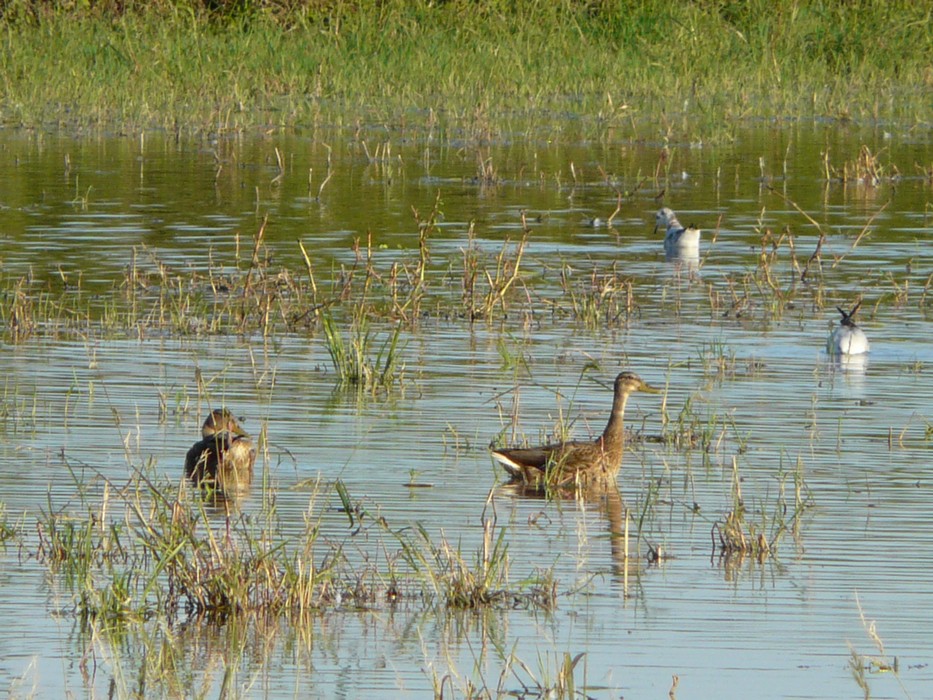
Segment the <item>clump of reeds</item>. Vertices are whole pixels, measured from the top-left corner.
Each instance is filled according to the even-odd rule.
[[[35,555],[74,592],[75,612],[84,622],[143,620],[154,614],[220,619],[239,614],[302,615],[333,606],[391,604],[403,597],[415,596],[427,604],[453,608],[500,606],[553,607],[557,587],[548,571],[514,586],[508,579],[509,559],[504,532],[496,528],[495,518],[483,516],[484,542],[475,558],[468,557],[442,535],[438,541],[421,526],[392,530],[385,520],[354,504],[340,482],[335,489],[353,528],[346,536],[350,539],[364,527],[372,528],[381,541],[401,544],[399,556],[387,558],[384,568],[370,564],[366,555],[355,565],[346,554],[353,542],[320,541],[321,510],[313,508],[320,493],[313,494],[303,529],[297,536],[284,536],[273,508],[247,519],[232,503],[209,504],[190,489],[157,485],[140,473],[120,489],[105,481],[100,501],[93,504],[85,491],[79,494],[79,511],[49,509],[37,521],[38,542]]]
[[[494,509],[491,516],[485,510],[481,519],[483,530],[483,540],[481,548],[471,556],[464,554],[459,545],[454,545],[443,535],[436,543],[422,526],[418,525],[412,533],[399,536],[402,557],[424,586],[427,598],[443,601],[446,607],[460,609],[492,606],[513,608],[518,607],[553,608],[557,599],[556,583],[550,571],[540,573],[518,589],[509,586],[509,571],[510,559],[504,530],[498,529],[491,492],[486,505]]]
[[[548,652],[537,660],[537,668],[533,668],[531,663],[521,658],[513,651],[507,655],[499,651],[499,656],[503,666],[494,685],[483,678],[463,678],[461,673],[452,666],[440,677],[431,660],[426,660],[426,665],[431,671],[436,700],[461,696],[467,698],[492,697],[545,698],[556,700],[574,700],[581,697],[591,697],[587,693],[585,663],[581,681],[578,667],[585,658],[585,652],[573,655],[569,652]]]
[[[495,187],[499,185],[501,180],[499,175],[493,163],[493,158],[480,152],[477,152],[477,164],[476,173],[472,181],[477,184],[482,188]]]
[[[431,210],[426,216],[422,216],[417,208],[412,207],[412,212],[418,228],[418,258],[413,262],[404,261],[393,264],[389,274],[388,286],[392,302],[390,314],[412,325],[420,318],[422,302],[428,290],[427,279],[430,257],[429,239],[437,230],[437,225],[443,216],[440,192],[438,192]]]
[[[678,413],[676,419],[671,419],[666,412],[667,400],[666,394],[662,406],[662,431],[657,441],[674,446],[679,449],[690,449],[699,448],[705,451],[713,450],[717,435],[721,432],[719,428],[719,415],[711,413],[704,417],[694,408],[693,397],[688,397]]]
[[[572,317],[580,321],[588,328],[608,328],[624,326],[638,309],[635,299],[632,279],[623,276],[618,269],[618,263],[614,261],[608,271],[603,271],[596,264],[590,272],[581,275],[567,263],[562,265],[560,275],[561,289]],[[552,302],[552,312],[559,316],[564,306],[558,299]]]
[[[471,224],[468,234],[468,246],[463,250],[462,299],[466,317],[471,321],[481,319],[490,320],[498,308],[503,314],[509,312],[512,290],[522,284],[520,273],[523,258],[528,241],[528,232],[526,228],[520,241],[513,245],[509,238],[505,240],[498,255],[485,267],[486,259],[475,243],[474,226]]]
[[[0,502],[0,544],[4,544],[9,541],[19,536],[19,529],[9,521],[6,505],[2,502]]]
[[[583,652],[572,656],[570,652],[554,653],[555,668],[551,670],[550,653],[540,665],[544,667],[536,674],[532,671],[528,664],[513,656],[512,672],[516,680],[521,683],[522,690],[518,692],[513,690],[509,695],[545,698],[552,698],[556,700],[572,700],[579,697],[586,697],[586,683],[581,684],[578,675],[577,666],[586,658]],[[583,676],[584,680],[586,676],[585,670]]]
[[[770,510],[765,503],[758,510],[760,521],[754,522],[748,518],[748,510],[743,497],[737,459],[733,457],[732,472],[732,507],[721,520],[713,524],[711,531],[714,553],[718,553],[727,565],[733,566],[747,556],[752,557],[761,563],[775,552],[784,533],[790,530],[797,535],[800,518],[811,504],[812,500],[803,478],[803,465],[799,459],[793,475],[794,489],[794,500],[792,506],[787,502],[783,479],[778,497]]]
[[[838,182],[844,184],[855,184],[868,188],[873,188],[884,182],[896,181],[901,175],[895,164],[884,165],[879,161],[879,154],[873,154],[867,145],[862,145],[855,159],[845,161],[841,167],[831,165],[829,151],[823,152],[823,166],[824,176],[827,182]]]
[[[757,530],[755,525],[746,520],[744,509],[731,511],[727,513],[722,523],[715,523],[713,529],[714,535],[718,536],[718,546],[720,554],[729,557],[737,557],[752,556],[761,561],[767,558],[772,550],[771,544],[763,532]]]
[[[92,570],[105,564],[124,563],[129,562],[129,552],[123,540],[125,532],[123,525],[116,521],[111,522],[107,515],[108,497],[109,490],[107,490],[99,507],[83,514],[68,513],[50,508],[46,511],[41,511],[36,523],[38,538],[36,553],[38,559],[47,563],[53,571],[62,572],[71,580],[80,582],[88,579]]]
[[[340,383],[353,385],[363,389],[371,390],[388,388],[400,380],[404,368],[400,358],[398,345],[401,327],[397,326],[378,346],[368,318],[362,315],[352,319],[346,339],[329,314],[324,314],[321,319],[328,352]]]

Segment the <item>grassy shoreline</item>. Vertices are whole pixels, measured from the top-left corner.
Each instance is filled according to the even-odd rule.
[[[212,13],[196,2],[126,4],[116,13],[106,4],[68,11],[25,0],[8,5],[0,16],[4,49],[0,57],[0,119],[7,125],[116,128],[239,129],[335,124],[421,122],[443,119],[454,125],[494,134],[507,129],[507,121],[522,116],[544,123],[585,114],[593,131],[658,122],[656,129],[703,135],[724,121],[769,117],[828,118],[926,123],[930,118],[929,94],[933,83],[933,36],[930,13],[919,4],[903,2],[824,3],[636,2],[619,3],[465,2],[432,3],[415,1],[331,3],[226,3]]]

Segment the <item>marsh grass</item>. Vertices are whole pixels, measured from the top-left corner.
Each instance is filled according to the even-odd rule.
[[[565,308],[569,311],[569,315],[589,329],[615,328],[626,325],[638,310],[632,279],[623,276],[619,269],[619,261],[614,261],[606,271],[601,269],[596,263],[590,272],[581,274],[568,263],[562,264],[560,272],[561,297],[553,301],[552,305],[555,315],[565,315],[560,313]]]
[[[587,684],[585,680],[585,662],[580,670],[576,669],[585,658],[584,652],[573,655],[569,652],[554,652],[539,656],[537,665],[539,670],[535,672],[527,663],[514,656],[511,666],[511,671],[515,680],[521,687],[511,689],[507,694],[519,698],[554,698],[558,700],[571,700],[586,694]]]
[[[366,390],[388,389],[401,380],[403,369],[399,353],[400,325],[391,331],[379,347],[375,348],[377,341],[366,317],[359,317],[352,320],[346,339],[337,326],[331,315],[325,314],[322,317],[322,326],[328,352],[340,383],[353,385]]]
[[[930,18],[920,3],[874,3],[855,9],[840,1],[805,9],[791,2],[719,5],[706,3],[586,3],[487,0],[465,12],[461,4],[412,1],[323,3],[297,2],[183,2],[71,4],[53,7],[35,0],[7,3],[0,17],[10,28],[4,60],[4,118],[15,123],[155,125],[175,129],[188,125],[224,130],[291,123],[412,120],[412,105],[422,110],[435,132],[465,134],[479,141],[511,129],[548,131],[567,108],[586,116],[579,127],[590,139],[623,129],[673,136],[688,133],[729,138],[722,123],[757,116],[823,116],[840,120],[900,117],[912,122],[928,111],[923,86],[930,83]],[[478,169],[484,181],[496,177],[490,161],[480,160]]]
[[[528,312],[530,305],[530,294],[521,275],[522,260],[528,243],[528,229],[524,231],[521,239],[514,244],[507,237],[496,256],[492,260],[476,246],[474,225],[470,224],[467,247],[462,250],[462,292],[461,297],[464,308],[464,314],[470,321],[483,320],[489,321],[495,319],[497,310],[504,316],[513,308],[513,298]],[[524,299],[520,292],[524,288]]]
[[[513,697],[522,700],[538,698],[552,698],[556,700],[570,700],[581,697],[589,697],[584,652],[573,655],[569,652],[540,652],[534,662],[520,658],[516,652],[497,649],[497,656],[502,666],[496,678],[490,680],[483,671],[481,660],[477,660],[473,673],[468,675],[460,671],[452,661],[442,675],[429,661],[427,665],[431,672],[435,700],[451,697],[476,698],[490,698]]]
[[[761,212],[755,231],[759,237],[759,249],[755,269],[726,274],[724,287],[708,284],[708,298],[711,312],[735,319],[757,319],[766,324],[781,321],[789,310],[799,308],[802,299],[814,309],[823,309],[835,291],[827,283],[826,273],[841,267],[871,232],[876,218],[889,206],[885,203],[874,209],[844,252],[838,253],[825,249],[830,233],[816,218],[785,194],[768,184],[768,191],[797,212],[807,224],[815,229],[817,234],[812,250],[802,248],[792,225],[784,225],[779,232],[764,224],[765,210]],[[883,279],[891,288],[885,294],[900,306],[910,302],[910,269],[901,279],[887,271]],[[925,296],[921,293],[918,300],[922,304]]]
[[[21,528],[10,522],[6,504],[0,501],[0,544],[5,544],[21,537]]]
[[[418,246],[393,252],[374,242],[372,233],[352,241],[352,260],[320,271],[302,240],[297,243],[304,266],[290,267],[277,264],[266,241],[275,222],[264,216],[250,237],[234,236],[234,253],[221,258],[208,249],[202,268],[176,268],[162,261],[154,250],[144,245],[135,246],[122,278],[109,289],[88,289],[80,274],[65,274],[41,281],[30,274],[17,277],[0,276],[0,316],[7,341],[21,344],[32,338],[144,337],[166,333],[187,336],[224,335],[276,337],[282,334],[324,334],[339,383],[387,387],[397,383],[401,373],[402,332],[416,331],[425,320],[464,320],[528,329],[544,318],[589,330],[623,328],[645,313],[645,297],[653,292],[639,277],[625,274],[618,262],[583,264],[529,258],[532,226],[524,216],[520,238],[505,237],[497,250],[480,245],[475,223],[470,224],[461,250],[442,257],[432,249],[444,213],[439,193],[429,210],[412,209]],[[843,252],[827,250],[828,233],[817,219],[784,194],[771,188],[770,192],[797,211],[819,236],[805,248],[791,224],[777,230],[765,225],[764,208],[757,224],[759,252],[754,266],[727,273],[719,280],[704,283],[711,315],[770,324],[805,304],[819,311],[841,293],[830,286],[823,272],[845,266],[887,205],[875,208]],[[933,276],[916,285],[910,265],[903,272],[879,271],[875,309],[883,303],[926,308]],[[720,365],[722,376],[739,371],[755,372],[752,360],[745,367]],[[678,293],[675,311],[679,314],[683,300]]]
[[[737,458],[732,458],[731,507],[721,520],[714,523],[711,529],[713,548],[712,556],[718,554],[724,566],[733,568],[746,557],[753,557],[759,564],[775,554],[785,533],[790,532],[796,537],[800,535],[800,523],[803,516],[814,503],[805,481],[802,461],[798,459],[795,469],[790,475],[782,471],[779,478],[779,491],[776,498],[759,497],[753,507],[748,505],[742,491],[742,478],[740,477]],[[786,491],[786,482],[789,475],[793,480],[793,501],[789,503]],[[753,513],[757,515],[756,521],[748,516]]]
[[[202,619],[218,621],[241,614],[296,618],[336,607],[381,607],[404,601],[418,601],[429,609],[503,607],[553,608],[557,597],[556,584],[549,571],[514,584],[509,577],[510,557],[504,531],[497,528],[495,516],[483,514],[483,544],[475,556],[466,555],[442,534],[438,540],[419,524],[395,529],[370,509],[354,501],[340,482],[334,488],[352,527],[342,540],[322,536],[325,492],[312,492],[300,532],[285,536],[272,500],[263,499],[263,509],[247,517],[233,501],[208,501],[185,486],[157,484],[141,472],[119,488],[107,481],[93,493],[81,486],[71,505],[43,510],[37,517],[34,556],[73,593],[75,615],[87,625],[136,623],[160,614],[170,619]],[[380,541],[385,557],[349,556],[356,548],[357,536],[363,530]]]
[[[671,445],[676,448],[686,450],[699,449],[706,453],[715,450],[717,443],[721,443],[721,437],[725,431],[721,418],[718,413],[712,412],[703,415],[695,408],[695,401],[693,397],[688,397],[684,402],[675,419],[666,418],[658,441]]]
[[[510,559],[504,529],[498,528],[492,491],[491,490],[482,516],[483,540],[481,548],[471,556],[465,555],[459,545],[453,545],[444,534],[436,543],[420,524],[413,530],[398,534],[402,558],[423,583],[425,599],[442,601],[446,607],[457,609],[470,609],[491,606],[509,608],[532,608],[550,610],[557,604],[557,585],[552,572],[542,572],[524,581],[520,590],[508,587]]]
[[[832,165],[829,150],[823,152],[824,159],[823,166],[824,177],[827,182],[836,182],[846,185],[852,184],[867,188],[874,188],[883,183],[892,183],[900,179],[901,174],[896,165],[892,163],[882,163],[880,158],[881,154],[873,154],[867,145],[862,145],[856,158],[852,160],[847,160],[840,166]]]
[[[41,400],[38,392],[34,387],[30,393],[24,387],[7,377],[4,383],[3,392],[0,398],[0,434],[10,434],[34,432],[41,422],[40,414],[46,409],[46,402]],[[60,409],[66,423],[70,414],[70,404],[66,403],[64,409]],[[70,391],[67,398],[71,398]]]

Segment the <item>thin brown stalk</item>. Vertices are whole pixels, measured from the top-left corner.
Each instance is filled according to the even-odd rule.
[[[877,216],[885,210],[890,203],[890,201],[888,201],[874,213],[872,215],[863,227],[850,248],[849,251],[835,259],[832,266],[833,269],[847,257],[858,245],[862,239],[870,233],[870,227]]]

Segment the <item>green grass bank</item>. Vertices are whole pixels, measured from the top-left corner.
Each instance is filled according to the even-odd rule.
[[[395,124],[441,120],[482,133],[506,129],[514,119],[541,124],[583,114],[592,130],[652,123],[666,130],[701,136],[728,122],[750,118],[824,118],[929,123],[933,106],[933,23],[929,4],[907,1],[701,0],[671,3],[666,0],[478,0],[158,0],[154,2],[8,0],[0,11],[3,47],[0,57],[0,118],[5,125],[79,127],[217,129],[384,122]]]

